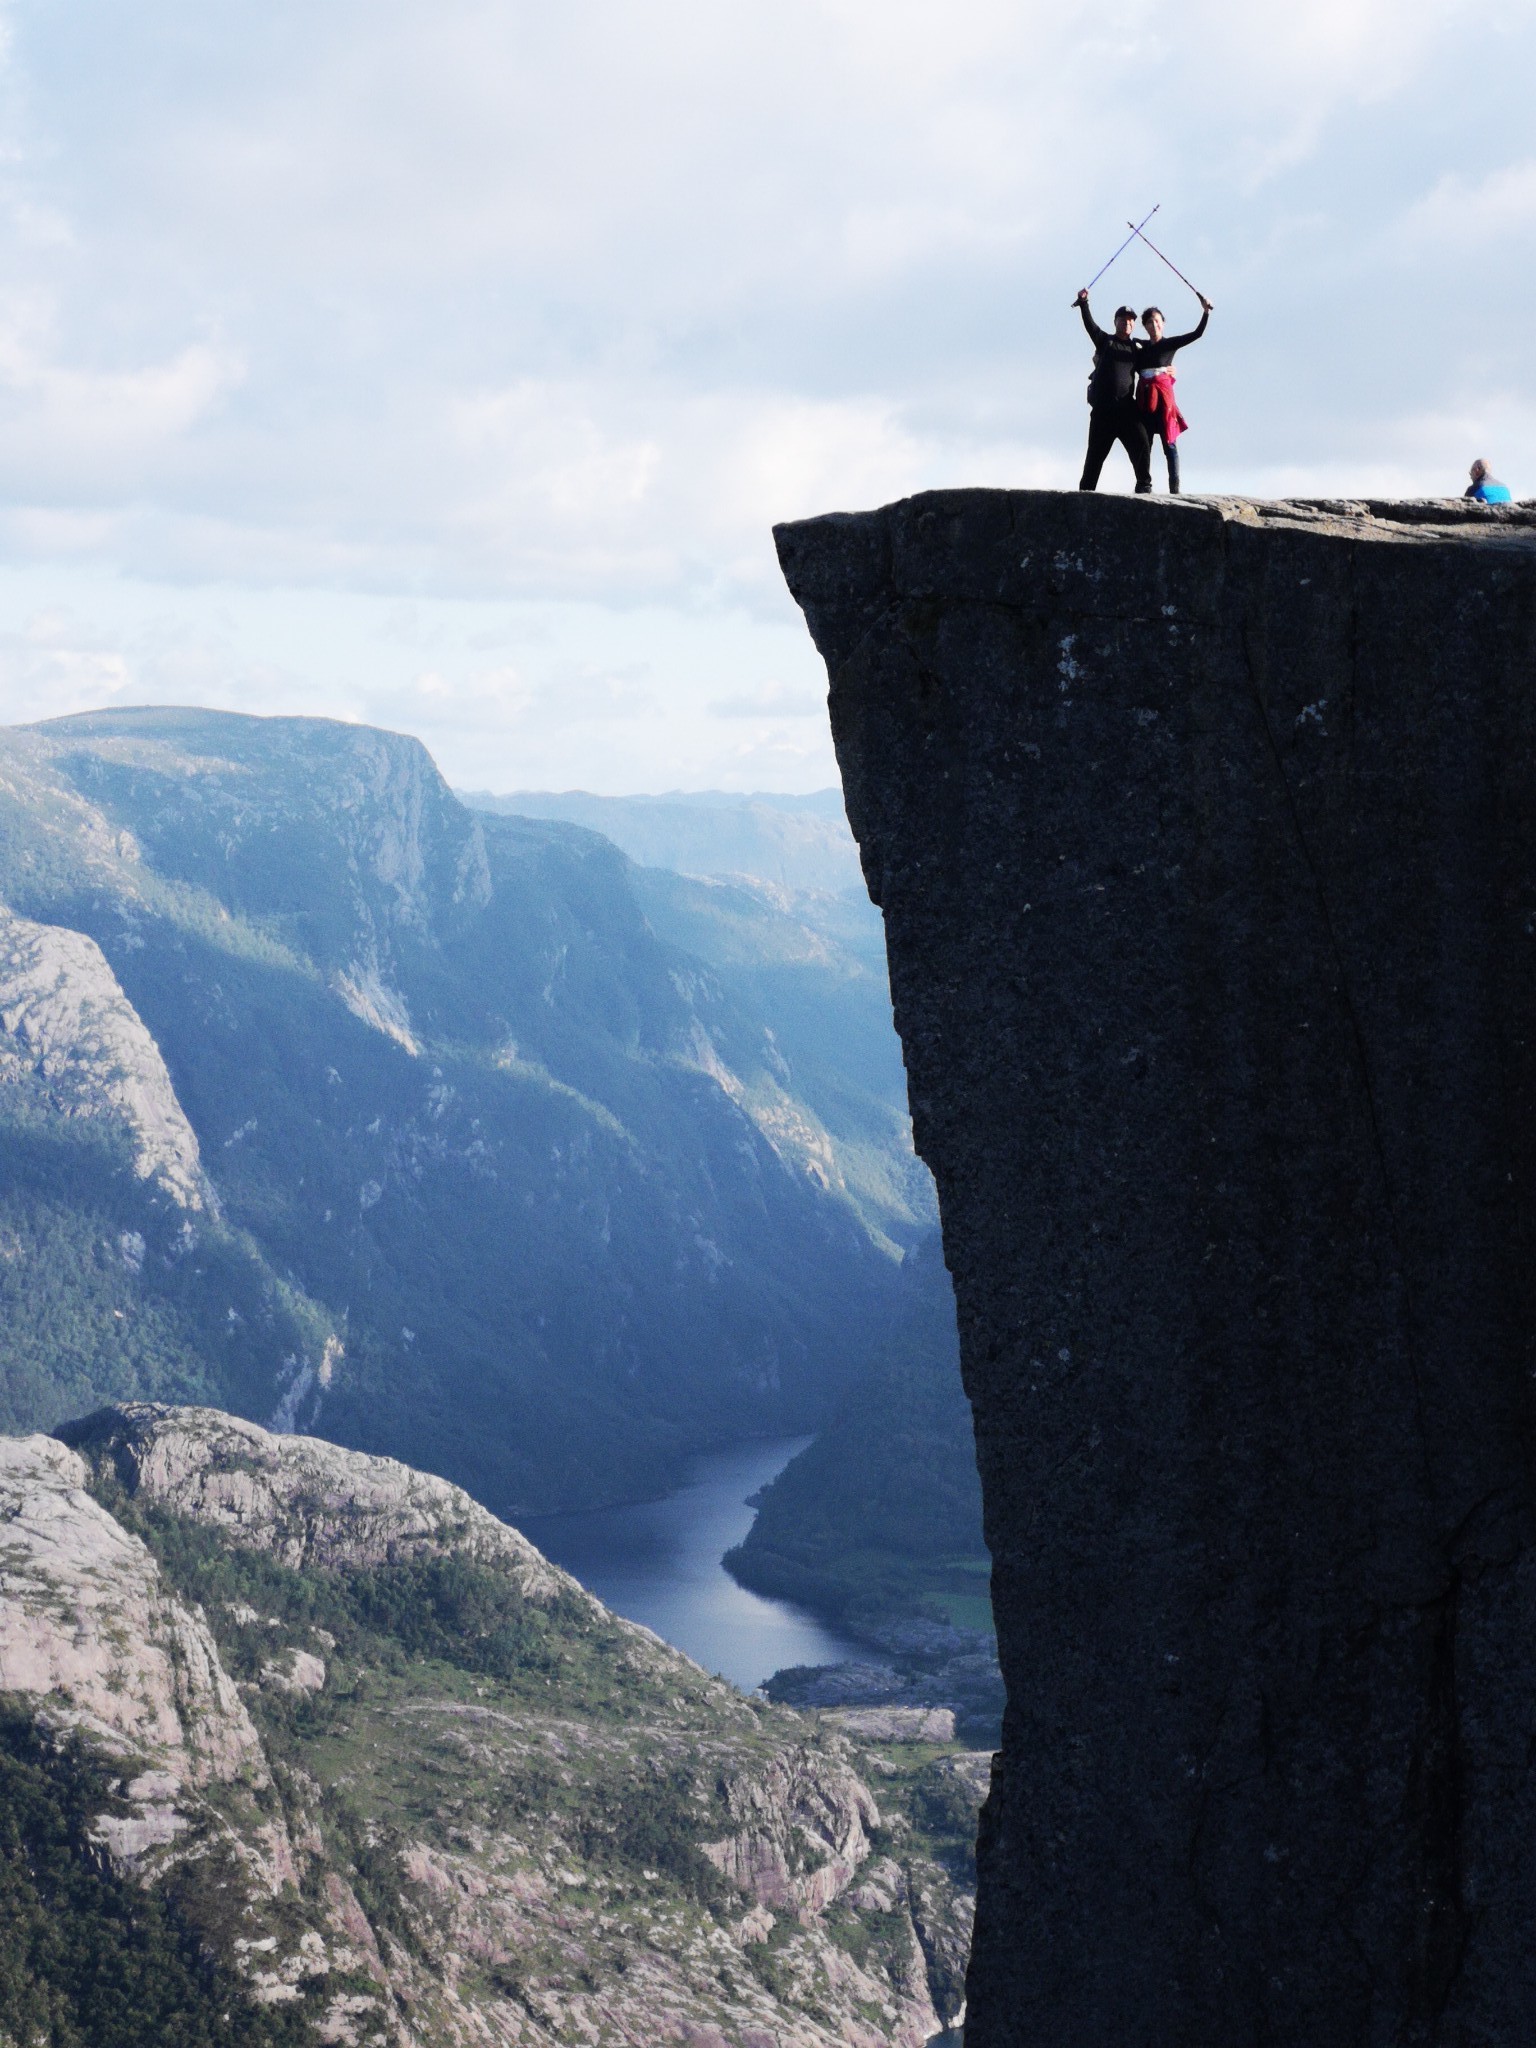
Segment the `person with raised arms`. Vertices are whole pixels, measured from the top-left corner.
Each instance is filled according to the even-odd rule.
[[[1124,446],[1133,467],[1136,493],[1151,493],[1150,434],[1135,399],[1136,376],[1141,346],[1132,333],[1136,317],[1134,309],[1123,305],[1116,310],[1113,333],[1106,332],[1093,320],[1085,287],[1074,300],[1096,351],[1087,390],[1090,417],[1088,441],[1079,490],[1096,490],[1104,462],[1117,439]]]
[[[1137,403],[1145,418],[1150,442],[1153,435],[1162,442],[1170,494],[1179,494],[1181,486],[1178,438],[1188,425],[1176,402],[1173,360],[1178,351],[1203,336],[1213,309],[1210,300],[1197,293],[1203,313],[1196,329],[1174,336],[1165,335],[1165,319],[1161,309],[1151,305],[1140,315],[1146,338],[1139,343]]]

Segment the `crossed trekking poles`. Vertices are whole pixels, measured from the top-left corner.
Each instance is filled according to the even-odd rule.
[[[1084,288],[1085,294],[1091,290],[1124,251],[1135,240],[1140,239],[1202,303],[1206,303],[1204,296],[1165,254],[1144,232],[1145,226],[1160,209],[1158,202],[1139,224],[1126,221],[1131,232]]]

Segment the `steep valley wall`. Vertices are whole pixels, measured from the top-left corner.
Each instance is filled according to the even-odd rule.
[[[1536,1336],[1536,515],[1439,505],[1266,505],[974,491],[780,528],[780,561],[826,661],[848,812],[885,925],[918,1147],[937,1178],[982,1478],[1008,1718],[984,1826],[967,2048],[1364,2048],[1367,2043],[1503,2044],[1536,2039],[1536,1569],[1532,1437]]]

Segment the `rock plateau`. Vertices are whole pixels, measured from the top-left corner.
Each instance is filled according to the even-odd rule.
[[[1536,513],[1448,504],[1177,502],[975,490],[780,528],[780,559],[826,661],[848,812],[886,929],[918,1149],[936,1174],[977,1437],[1007,1709],[1000,1762],[984,1814],[967,2043],[1207,2048],[1516,2043],[1536,2036],[1536,1510],[1532,1454],[1536,1313]]]

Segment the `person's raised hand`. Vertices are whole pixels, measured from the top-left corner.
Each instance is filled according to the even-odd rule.
[[[1208,313],[1214,310],[1212,303],[1202,294],[1197,293],[1197,297],[1204,311]]]
[[[1081,288],[1077,294],[1075,303],[1084,304],[1088,301],[1088,292],[1086,288]]]

